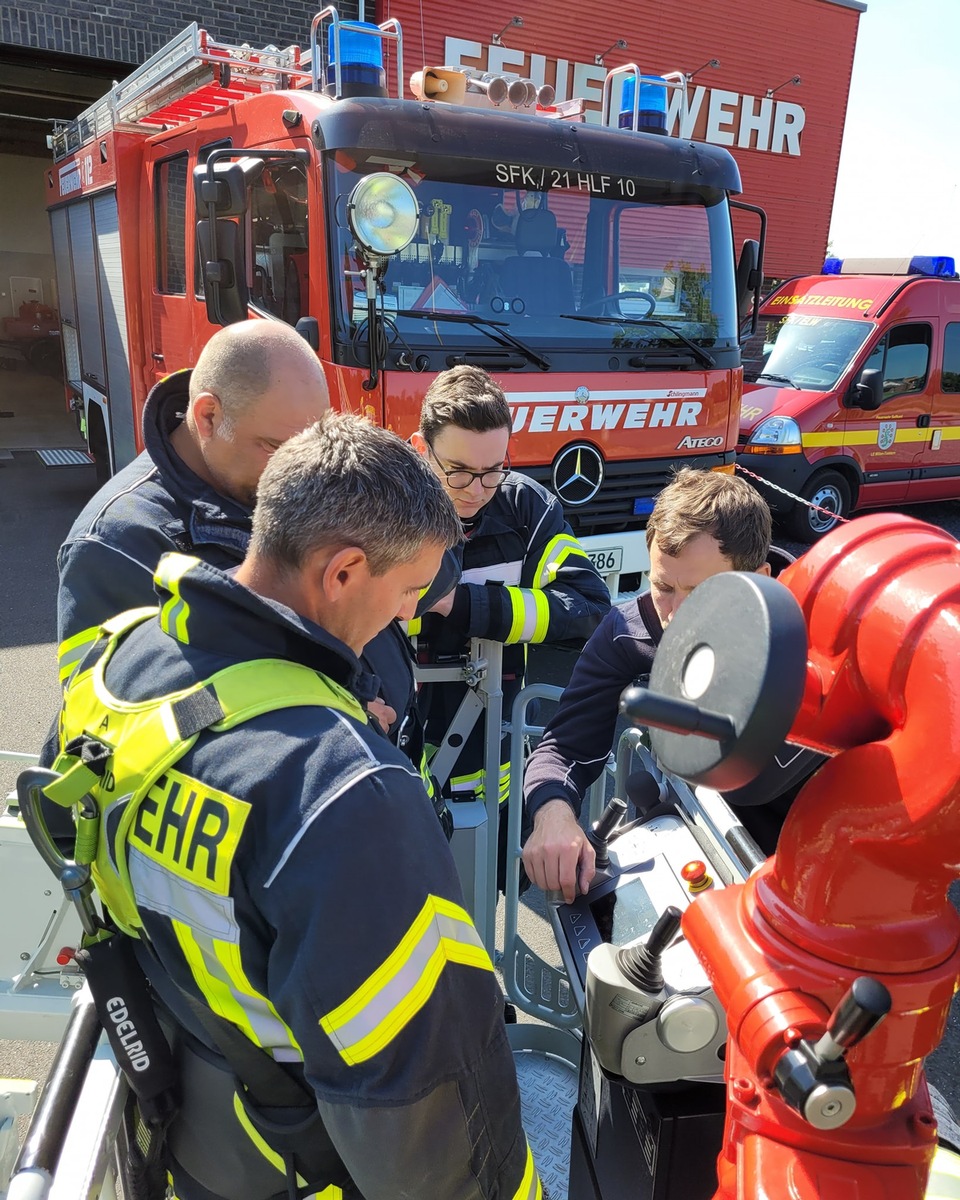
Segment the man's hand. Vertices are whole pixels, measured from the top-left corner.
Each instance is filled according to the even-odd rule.
[[[367,704],[367,712],[377,720],[385,734],[389,734],[390,727],[397,722],[397,712],[381,698],[378,697]]]
[[[571,903],[576,897],[578,886],[581,893],[586,892],[595,873],[595,852],[567,801],[556,799],[548,802],[536,811],[533,830],[523,849],[523,865],[530,880],[544,891],[561,890],[567,903]]]
[[[453,606],[456,588],[454,588],[444,596],[437,600],[428,611],[445,617],[449,615]]]

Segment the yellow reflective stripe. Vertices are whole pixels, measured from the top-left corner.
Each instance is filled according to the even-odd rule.
[[[280,1044],[300,1050],[296,1040],[271,1003],[251,986],[240,964],[239,947],[233,943],[211,938],[205,939],[206,945],[201,945],[192,927],[171,917],[171,924],[194,980],[211,1010],[233,1023],[256,1045],[269,1050]],[[263,1037],[255,1029],[254,1021],[263,1026]],[[243,1005],[244,999],[249,1003],[249,1009]]]
[[[484,772],[480,770],[470,774],[452,777],[449,782],[450,789],[454,794],[472,792],[478,800],[485,797]],[[508,762],[500,764],[499,781],[499,799],[501,803],[506,799],[509,793],[511,766]]]
[[[62,642],[58,648],[58,663],[59,677],[61,684],[69,677],[99,636],[100,626],[96,626],[87,629]]]
[[[387,1046],[428,1002],[446,965],[451,962],[493,972],[493,965],[466,911],[456,904],[431,894],[395,949],[379,968],[343,1003],[320,1020],[320,1026],[328,1034],[346,1064],[355,1065],[371,1058]]]
[[[586,553],[577,539],[570,534],[563,533],[556,536],[548,543],[538,563],[534,576],[534,587],[544,587],[553,582],[567,558],[575,554],[584,558],[589,563]]]
[[[276,1151],[272,1149],[249,1119],[239,1095],[234,1091],[233,1104],[235,1114],[239,1123],[256,1148],[281,1175],[286,1179],[286,1167],[282,1158]],[[298,1187],[306,1186],[307,1181],[297,1172],[296,1181]],[[337,1188],[333,1195],[342,1195]]]
[[[175,553],[170,553],[163,556],[158,565],[154,578],[156,583],[170,592],[170,596],[163,604],[160,610],[160,622],[164,632],[184,643],[189,643],[187,624],[189,606],[180,593],[180,580],[188,571],[201,562],[198,558]]]
[[[801,438],[803,447],[870,445],[877,446],[879,434],[878,427],[861,430],[846,430],[840,429],[830,432],[802,433]],[[926,428],[905,427],[898,429],[894,439],[895,443],[909,443],[926,442],[930,440],[934,431],[934,427]],[[960,427],[953,429],[943,429],[941,439],[960,439]]]
[[[547,634],[549,623],[549,602],[545,593],[537,589],[506,587],[513,610],[511,627],[503,644],[514,644],[518,642],[542,642]]]
[[[529,1143],[527,1143],[527,1155],[524,1173],[519,1187],[511,1200],[542,1200],[542,1186],[537,1173]]]
[[[407,635],[412,637],[420,634],[422,627],[422,617],[413,617],[409,621],[400,623],[404,626]]]

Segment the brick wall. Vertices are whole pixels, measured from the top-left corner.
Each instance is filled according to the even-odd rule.
[[[143,62],[194,20],[219,40],[232,43],[249,42],[257,48],[271,43],[282,47],[295,43],[307,47],[311,19],[319,8],[280,0],[258,0],[254,3],[238,0],[210,7],[174,0],[158,5],[151,0],[112,0],[106,3],[77,4],[75,0],[25,0],[11,4],[0,3],[0,44],[56,53],[135,64]],[[342,19],[356,19],[358,8],[356,0],[342,1],[338,6]],[[372,15],[373,3],[367,5],[368,20]]]

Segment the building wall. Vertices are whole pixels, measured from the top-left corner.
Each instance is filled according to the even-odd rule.
[[[779,277],[819,270],[826,248],[861,4],[853,0],[717,0],[690,5],[689,0],[636,0],[629,6],[602,0],[584,0],[576,5],[550,0],[533,5],[485,0],[458,9],[454,20],[443,0],[380,0],[380,15],[399,18],[404,32],[405,68],[408,74],[423,64],[451,63],[508,71],[557,85],[559,97],[588,96],[593,119],[599,119],[599,101],[604,71],[631,61],[646,75],[675,70],[696,74],[688,86],[689,117],[683,121],[683,135],[727,145],[739,163],[744,200],[764,207],[770,220],[764,273]],[[736,216],[737,240],[758,234],[755,217]],[[593,61],[622,37],[628,48],[609,51],[601,68]],[[518,13],[524,25],[505,28],[499,48],[492,39]],[[721,67],[697,70],[716,57]],[[797,75],[802,83],[779,87]],[[672,132],[681,128],[678,112]]]
[[[281,0],[258,0],[254,3],[237,0],[209,7],[197,5],[196,0],[169,0],[160,6],[149,0],[115,0],[79,4],[74,0],[26,0],[11,4],[5,1],[0,7],[0,44],[136,64],[144,61],[195,20],[218,40],[263,46],[271,43],[282,47],[295,43],[305,47],[309,40],[310,22],[318,7]],[[339,4],[341,17],[356,16],[357,5],[354,0]]]
[[[0,318],[18,315],[13,311],[11,277],[40,279],[42,287],[42,302],[56,306],[54,261],[52,256],[44,184],[44,173],[49,164],[43,159],[0,154],[0,179],[4,180],[0,192]]]

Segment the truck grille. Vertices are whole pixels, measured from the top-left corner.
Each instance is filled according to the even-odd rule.
[[[646,522],[646,515],[634,515],[634,502],[640,498],[651,502],[670,481],[676,470],[683,466],[705,469],[718,467],[733,459],[733,455],[715,454],[684,458],[635,461],[606,461],[604,465],[604,479],[599,492],[593,499],[581,506],[564,506],[565,515],[574,532],[581,535],[642,527]],[[552,491],[552,466],[524,466],[516,468]]]

